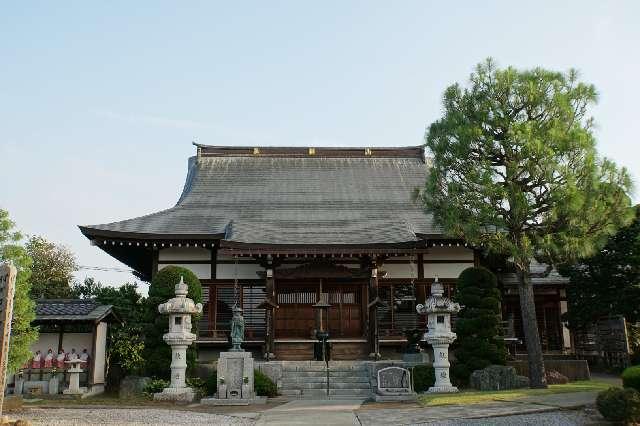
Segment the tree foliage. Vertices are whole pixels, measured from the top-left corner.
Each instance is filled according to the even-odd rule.
[[[593,256],[586,259],[579,263],[561,269],[562,273],[570,278],[570,282],[567,288],[567,297],[569,304],[567,316],[571,327],[582,327],[590,325],[599,319],[610,314],[623,315],[628,322],[634,323],[640,321],[640,207],[635,207],[636,218],[630,225],[620,229],[618,233],[611,237],[605,246]]]
[[[14,298],[12,324],[8,360],[8,372],[16,372],[31,356],[30,347],[38,338],[38,330],[30,325],[35,318],[35,306],[29,295],[30,286],[29,281],[32,261],[21,244],[22,236],[15,228],[14,222],[10,220],[8,212],[0,209],[0,261],[12,261],[17,270],[16,285]]]
[[[75,283],[72,289],[72,295],[79,298],[91,298],[102,304],[113,305],[115,314],[122,322],[111,324],[108,330],[106,359],[107,365],[107,378],[109,386],[112,387],[119,383],[122,376],[129,374],[138,374],[144,366],[144,340],[143,331],[145,327],[144,321],[146,310],[145,300],[138,291],[136,283],[126,283],[118,287],[104,286],[90,277],[85,279],[83,283]]]
[[[464,270],[457,280],[455,300],[463,306],[456,320],[456,330],[457,336],[455,354],[457,362],[453,371],[455,378],[464,385],[473,371],[484,368],[493,364],[504,365],[506,360],[506,352],[504,343],[502,339],[501,316],[501,294],[497,286],[497,280],[494,274],[487,269],[479,267],[472,267]]]
[[[491,253],[510,257],[519,279],[523,322],[529,357],[532,387],[544,387],[544,370],[533,304],[533,291],[530,280],[530,260],[535,258],[550,265],[572,261],[592,254],[612,234],[629,220],[631,180],[626,170],[597,155],[592,129],[593,121],[587,110],[598,100],[594,86],[580,82],[576,71],[562,73],[536,68],[531,70],[497,69],[491,59],[478,65],[466,89],[455,83],[446,89],[443,100],[444,116],[430,125],[425,140],[433,159],[425,189],[420,194],[426,208],[451,236],[463,238]]]
[[[160,270],[155,276],[150,284],[146,306],[145,350],[144,354],[146,375],[162,378],[168,378],[170,374],[171,352],[170,347],[163,341],[162,337],[168,330],[168,316],[158,314],[158,305],[167,301],[175,296],[175,285],[183,278],[188,287],[187,297],[192,299],[196,303],[202,303],[202,290],[200,282],[193,272],[185,268],[174,266],[167,266]],[[187,363],[190,370],[195,366],[196,356],[195,348],[191,346],[187,352]],[[193,319],[194,328],[193,332],[197,334],[198,318]]]
[[[71,296],[71,283],[73,279],[73,274],[78,268],[77,262],[74,253],[67,247],[53,243],[40,236],[31,236],[27,242],[25,247],[29,255],[33,260],[32,273],[30,278],[31,286],[31,295],[34,299],[41,298],[66,298]]]

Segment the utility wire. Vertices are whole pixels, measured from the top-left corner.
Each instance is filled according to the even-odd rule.
[[[128,269],[112,267],[92,266],[80,265],[77,270],[89,270],[105,272],[115,272],[130,273],[134,273],[133,269]]]

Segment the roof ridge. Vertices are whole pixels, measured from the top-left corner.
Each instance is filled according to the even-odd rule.
[[[245,156],[250,157],[319,157],[340,158],[344,157],[353,158],[377,158],[383,157],[404,158],[418,158],[424,161],[425,154],[423,145],[409,146],[398,146],[394,147],[384,146],[355,147],[343,146],[339,147],[333,146],[270,146],[266,145],[248,146],[230,146],[206,145],[193,142],[193,145],[197,147],[197,157]]]

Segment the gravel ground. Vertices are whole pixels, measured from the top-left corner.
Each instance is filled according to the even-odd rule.
[[[558,411],[554,412],[549,412],[524,415],[509,416],[480,419],[458,420],[453,420],[423,423],[422,425],[435,426],[433,425],[444,426],[490,425],[505,426],[538,426],[542,425],[549,426],[577,426],[593,424],[594,419],[592,415],[583,411]]]
[[[143,408],[139,409],[71,409],[61,408],[59,409],[31,409],[21,414],[20,418],[31,421],[33,425],[131,425],[252,425],[256,424],[254,419],[240,417],[187,411]]]

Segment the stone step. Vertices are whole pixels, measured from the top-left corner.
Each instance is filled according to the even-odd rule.
[[[300,398],[315,399],[313,398],[322,399],[326,399],[327,395],[326,391],[320,390],[303,390],[305,391],[297,390],[285,390],[281,392],[281,395],[291,397]]]
[[[283,376],[280,382],[284,384],[293,384],[306,382],[311,383],[325,383],[327,380],[326,376],[318,377],[299,377]]]
[[[284,365],[282,371],[284,372],[307,371],[326,371],[326,366],[323,362],[319,364],[307,365]],[[338,365],[332,366],[330,363],[329,368],[330,371],[343,371],[345,372],[352,371],[364,372],[368,371],[367,366],[363,364],[355,365]]]
[[[341,389],[365,389],[370,390],[370,385],[368,382],[364,383],[351,382],[347,383],[341,382],[338,383],[329,381],[329,388],[338,390]]]
[[[343,398],[348,397],[371,397],[372,393],[371,393],[370,389],[329,389],[329,396],[335,396],[333,397],[339,396]]]
[[[326,377],[326,371],[295,371],[293,372],[289,371],[287,372],[283,372],[282,378],[294,377]]]
[[[328,381],[338,382],[351,383],[349,382],[364,383],[369,383],[370,381],[369,377],[367,376],[351,376],[347,377],[341,376],[330,376]]]
[[[366,372],[343,371],[341,371],[329,370],[329,376],[332,377],[369,377],[368,373]]]
[[[316,382],[317,383],[307,382],[300,382],[296,383],[283,383],[280,390],[287,390],[310,389],[326,389],[327,385],[326,382],[322,383]],[[370,389],[370,383],[356,383],[352,382],[346,383],[343,382],[339,383],[333,382],[329,382],[329,389]]]
[[[297,384],[288,386],[284,386],[280,389],[285,390],[307,390],[309,389],[314,390],[312,389],[321,390],[326,390],[326,383],[299,383]]]
[[[282,370],[284,372],[294,372],[303,371],[310,372],[321,371],[325,371],[327,367],[323,364],[321,365],[311,365],[303,366],[305,365],[297,366],[289,366],[285,365]]]

